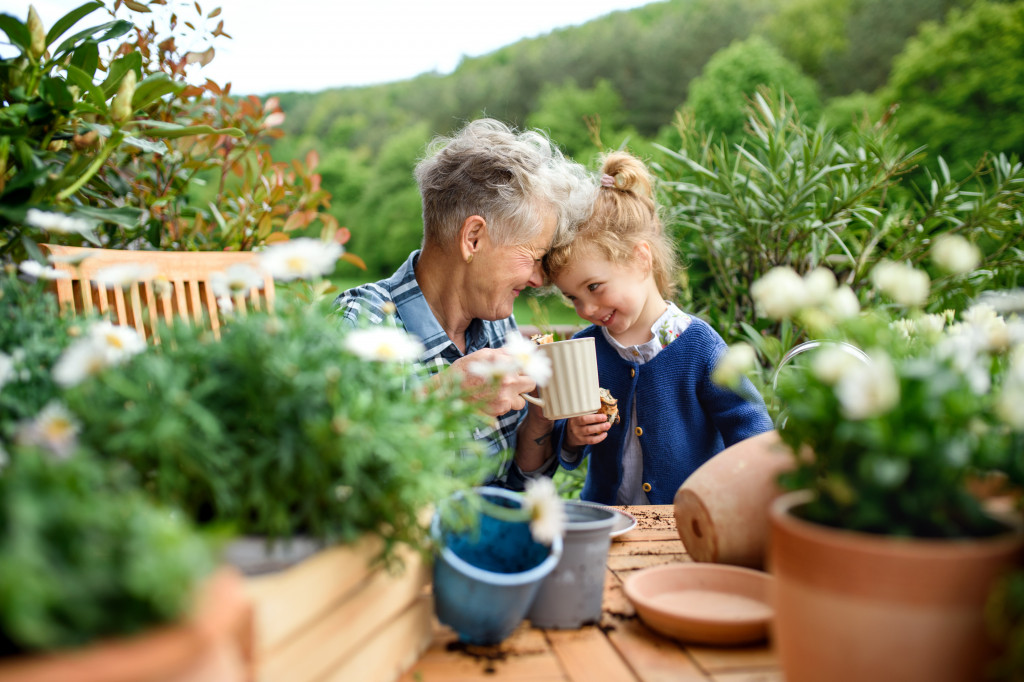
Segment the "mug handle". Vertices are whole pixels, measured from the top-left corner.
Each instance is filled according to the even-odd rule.
[[[528,402],[543,408],[545,405],[543,400],[530,395],[526,393],[519,394]]]

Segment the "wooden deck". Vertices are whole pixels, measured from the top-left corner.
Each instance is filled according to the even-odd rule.
[[[463,646],[450,629],[435,622],[434,640],[420,659],[400,678],[401,682],[464,682],[474,680],[532,682],[680,682],[694,681],[735,682],[782,682],[776,658],[768,643],[744,647],[715,647],[687,645],[663,637],[648,629],[637,617],[621,586],[633,571],[668,563],[690,561],[676,531],[672,505],[627,507],[638,520],[637,528],[613,541],[609,557],[601,624],[574,630],[546,630],[534,628],[525,621],[509,639],[494,647]]]

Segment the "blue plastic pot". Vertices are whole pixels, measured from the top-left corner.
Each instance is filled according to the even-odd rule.
[[[550,547],[534,541],[527,522],[509,522],[482,515],[478,530],[454,531],[442,528],[439,515],[435,514],[432,523],[432,533],[440,548],[433,567],[433,589],[436,614],[440,622],[451,627],[463,642],[479,645],[497,644],[507,638],[524,619],[543,580],[557,565],[562,553],[562,539],[557,537]],[[488,487],[477,489],[488,501],[506,506],[521,506],[521,496],[506,490]]]

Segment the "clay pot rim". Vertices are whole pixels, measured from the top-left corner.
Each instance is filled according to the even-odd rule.
[[[826,525],[807,520],[793,514],[791,510],[810,501],[814,494],[812,490],[798,490],[784,493],[771,502],[769,516],[771,524],[798,538],[850,551],[851,542],[856,545],[859,553],[894,556],[910,555],[923,558],[944,558],[951,554],[960,554],[966,549],[983,552],[1002,553],[1009,547],[1019,545],[1024,532],[1021,528],[1006,524],[1006,532],[983,537],[929,538],[878,534]]]

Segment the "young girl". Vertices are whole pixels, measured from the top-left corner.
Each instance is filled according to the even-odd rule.
[[[618,401],[621,419],[614,425],[601,413],[557,421],[553,437],[563,467],[573,470],[587,456],[591,458],[581,499],[608,504],[671,504],[678,488],[695,469],[725,447],[773,428],[762,398],[746,379],[738,392],[714,384],[710,375],[727,346],[718,333],[702,320],[686,314],[670,302],[678,263],[672,240],[665,234],[653,197],[651,177],[641,160],[619,151],[604,158],[601,186],[592,215],[569,245],[549,252],[544,261],[546,276],[574,305],[578,315],[593,324],[576,335],[595,337],[600,382]]]

